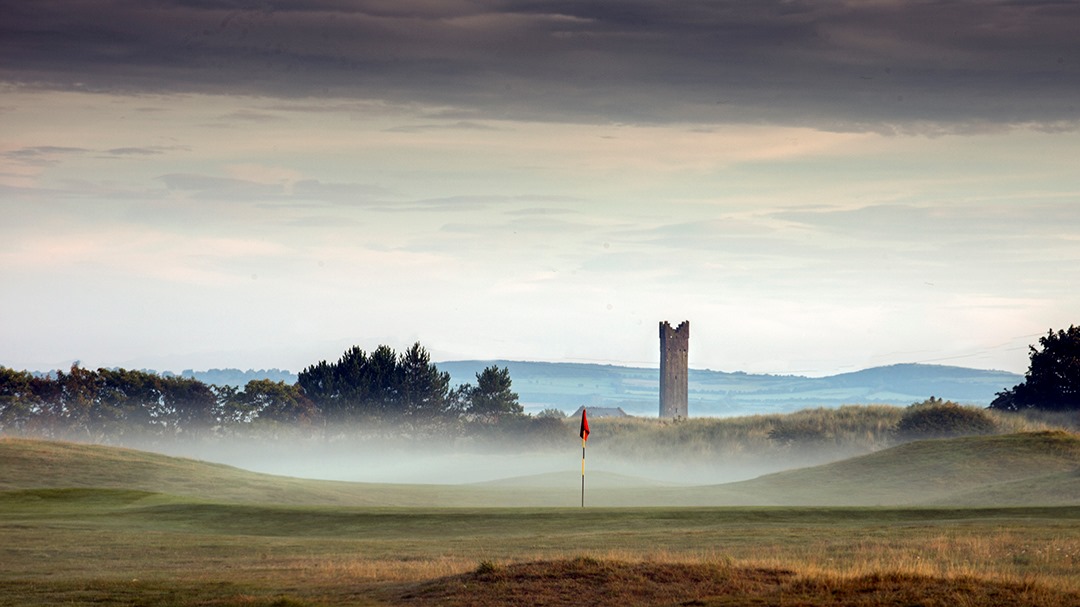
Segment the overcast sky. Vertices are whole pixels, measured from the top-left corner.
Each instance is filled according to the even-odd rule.
[[[418,340],[439,360],[482,358],[657,365],[659,320],[691,321],[690,362],[695,369],[823,375],[902,361],[1025,371],[1028,345],[1046,333],[1080,321],[1080,2],[1045,1],[475,0],[0,0],[0,365],[41,370],[72,364],[178,370],[217,367],[300,369],[352,346],[404,348]]]

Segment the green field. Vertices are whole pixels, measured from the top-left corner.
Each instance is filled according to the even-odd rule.
[[[479,506],[483,503],[515,503],[559,489],[546,478],[480,485],[412,486],[336,483],[259,475],[225,466],[107,447],[0,438],[0,605],[499,605],[520,604],[789,605],[1080,605],[1080,502],[1036,505],[1044,499],[1036,492],[1033,503],[987,507],[946,505],[882,506],[643,506],[644,495],[694,493],[697,501],[726,495],[798,491],[797,472],[761,479],[763,487],[632,487],[632,479],[610,478],[606,492],[639,505],[618,507]],[[1045,433],[921,443],[805,471],[806,488],[851,477],[850,482],[872,488],[875,478],[943,459],[956,467],[955,479],[994,467],[1009,471],[1003,483],[970,481],[957,495],[991,495],[995,486],[1003,503],[1017,503],[1016,493],[1057,480],[1076,483],[1078,465],[1075,435]]]

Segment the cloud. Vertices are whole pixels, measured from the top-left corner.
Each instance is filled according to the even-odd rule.
[[[449,123],[433,123],[397,126],[386,129],[387,132],[411,133],[442,130],[461,130],[484,131],[496,131],[501,130],[497,127],[473,121],[457,121]]]
[[[722,3],[621,0],[435,2],[431,0],[237,3],[209,0],[133,4],[116,0],[82,2],[2,0],[0,80],[10,84],[94,91],[241,94],[295,99],[327,97],[430,106],[467,128],[491,119],[610,123],[773,123],[842,131],[930,133],[960,132],[989,125],[1023,125],[1050,130],[1075,129],[1080,119],[1080,4],[1056,1],[919,3],[742,0]],[[232,116],[240,120],[271,120],[271,115]]]
[[[199,194],[236,199],[280,198],[284,193],[284,186],[277,184],[266,184],[248,180],[188,173],[173,173],[159,176],[157,180],[163,182],[168,189]]]
[[[2,152],[2,158],[20,163],[34,165],[49,165],[57,163],[64,157],[75,155],[81,155],[92,151],[85,148],[60,146],[43,145],[23,147]]]
[[[138,146],[122,147],[98,150],[82,147],[44,145],[23,147],[2,152],[0,157],[18,163],[34,165],[53,165],[67,158],[91,155],[107,158],[127,158],[141,156],[154,156],[163,154],[173,151],[186,151],[190,149],[185,146]]]
[[[842,208],[784,211],[774,213],[775,217],[828,232],[830,238],[854,238],[882,243],[889,242],[891,247],[901,243],[914,244],[922,249],[932,249],[944,242],[977,242],[989,245],[995,241],[1011,241],[1010,254],[1016,254],[1021,241],[1036,243],[1038,248],[1045,248],[1064,238],[1069,241],[1080,228],[1080,221],[1071,200],[1055,201],[1028,200],[1024,205],[996,204],[992,201],[927,205],[903,204],[884,204]]]
[[[159,147],[123,147],[119,148],[113,148],[105,151],[106,154],[113,156],[148,156],[157,155],[165,153],[166,149]]]
[[[237,122],[248,123],[264,123],[282,121],[284,118],[275,114],[247,109],[239,109],[220,118],[227,123]]]
[[[156,178],[170,190],[209,200],[219,200],[264,202],[301,201],[334,204],[358,204],[375,205],[388,204],[387,200],[392,198],[392,192],[384,187],[373,184],[323,182],[315,179],[302,179],[290,177],[289,172],[281,173],[285,178],[277,179],[272,167],[262,167],[262,173],[256,171],[261,167],[234,167],[236,173],[246,175],[248,178],[228,177],[191,173],[173,173],[161,175]]]

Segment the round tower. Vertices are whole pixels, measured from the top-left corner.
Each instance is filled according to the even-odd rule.
[[[688,358],[689,320],[680,323],[674,330],[666,320],[659,324],[660,350],[660,403],[659,416],[663,419],[688,419]]]

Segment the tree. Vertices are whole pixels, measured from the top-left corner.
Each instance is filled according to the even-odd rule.
[[[321,362],[307,368],[299,374],[297,383],[303,391],[319,408],[328,421],[345,421],[367,418],[394,420],[428,421],[457,414],[456,404],[460,395],[450,392],[450,374],[439,371],[431,361],[429,353],[418,342],[399,355],[389,346],[381,345],[369,354],[355,346],[346,351],[336,363]]]
[[[218,405],[217,394],[207,385],[193,378],[173,376],[161,378],[162,402],[162,413],[167,425],[171,427],[172,432],[180,432],[190,435],[198,435],[214,427],[218,421]]]
[[[1080,327],[1071,326],[1066,330],[1059,330],[1056,334],[1052,329],[1038,341],[1041,349],[1029,345],[1030,364],[1024,381],[1008,390],[999,393],[989,408],[1008,411],[1016,411],[1029,408],[1052,410],[1080,410]]]
[[[46,378],[40,378],[26,371],[18,371],[0,366],[0,432],[11,433],[36,431],[46,433],[51,430],[47,416],[48,410],[46,405],[47,389],[53,384]]]
[[[57,371],[56,382],[59,387],[58,411],[68,432],[72,432],[93,440],[99,440],[98,424],[99,420],[97,374],[80,366],[77,360],[70,368],[69,372]]]
[[[502,416],[518,416],[523,414],[524,410],[518,401],[518,395],[511,390],[512,381],[507,367],[499,368],[493,365],[476,374],[477,386],[468,390],[468,403],[465,412],[478,418],[486,419],[497,423]]]
[[[290,385],[282,381],[277,382],[267,379],[249,381],[242,392],[238,393],[234,398],[242,405],[241,410],[246,411],[252,418],[276,423],[308,423],[316,416],[318,411],[312,401],[305,396],[301,388],[296,384]]]
[[[336,389],[336,365],[332,365],[324,360],[308,367],[298,374],[297,385],[301,387],[305,395],[313,401],[325,415],[332,417],[338,414],[335,401],[338,396]]]
[[[449,373],[439,371],[435,365],[430,362],[430,355],[417,341],[410,349],[400,355],[399,362],[401,373],[401,384],[398,393],[403,414],[415,420],[430,420],[443,417],[450,411],[449,387],[450,381]]]
[[[145,433],[149,431],[162,429],[163,411],[162,378],[155,374],[133,370],[100,368],[96,374],[96,418],[101,430],[112,436],[119,436],[131,433]]]

